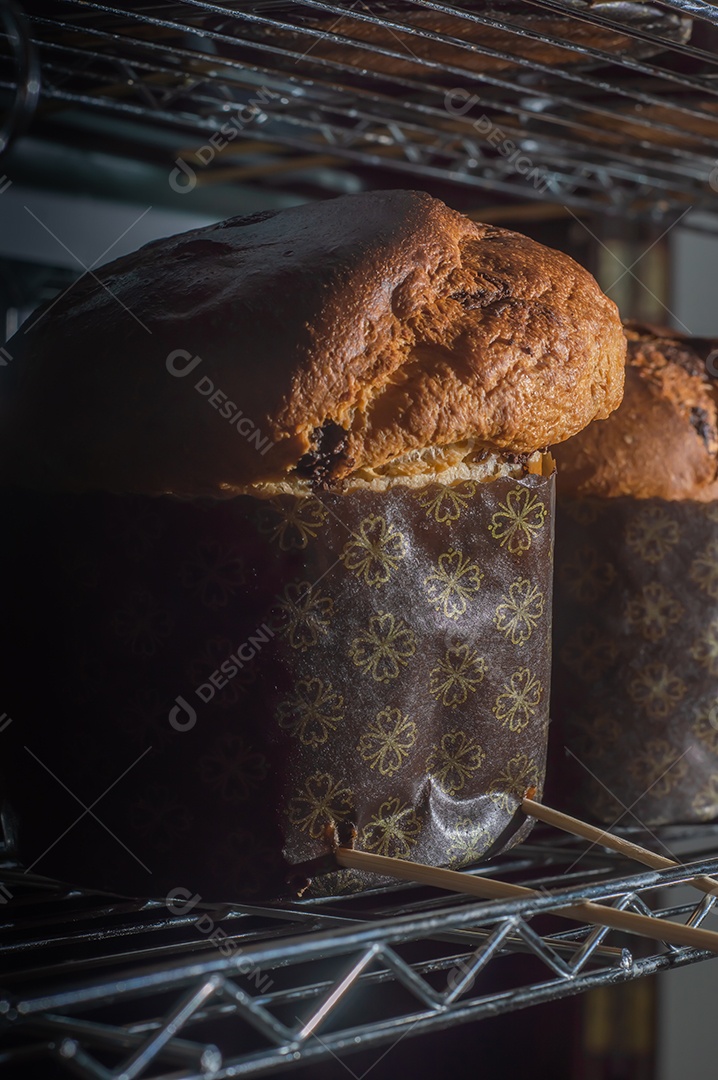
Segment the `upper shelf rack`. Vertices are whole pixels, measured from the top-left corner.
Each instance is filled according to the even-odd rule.
[[[186,0],[180,3],[96,3],[91,0],[27,0],[23,7],[41,60],[42,94],[35,121],[44,132],[61,125],[66,136],[81,115],[84,127],[95,118],[97,146],[127,140],[127,124],[148,126],[161,137],[154,144],[138,135],[134,149],[171,167],[177,158],[186,163],[175,182],[241,181],[300,185],[321,167],[347,189],[413,177],[427,185],[449,183],[502,200],[562,204],[578,211],[659,217],[694,208],[712,209],[718,200],[718,8],[696,0],[630,2],[626,0],[475,0],[462,5],[416,0],[346,5],[316,0],[261,0],[243,5]],[[0,66],[0,88],[12,89],[12,68]]]

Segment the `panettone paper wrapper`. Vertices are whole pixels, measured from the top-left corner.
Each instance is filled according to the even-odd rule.
[[[718,817],[718,503],[623,498],[558,499],[557,513],[551,790],[547,798],[607,824],[644,825],[707,821]]]
[[[160,497],[14,495],[10,619],[17,629],[8,700],[15,721],[5,734],[8,798],[17,822],[21,859],[40,873],[131,895],[163,895],[175,888],[219,900],[282,894],[288,866],[324,854],[326,823],[354,822],[361,849],[430,864],[461,866],[519,843],[530,829],[517,807],[526,787],[543,787],[548,722],[554,478],[529,475],[523,478],[313,496],[199,502]],[[344,870],[313,881],[314,893],[359,890],[378,879]]]

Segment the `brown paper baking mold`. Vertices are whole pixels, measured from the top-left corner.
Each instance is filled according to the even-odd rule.
[[[622,497],[613,499],[559,499],[557,511],[551,797],[574,811],[610,824],[620,817],[622,824],[635,825],[637,819],[647,825],[706,821],[718,817],[718,504]]]
[[[531,476],[445,485],[264,500],[242,497],[220,503],[144,497],[14,495],[9,617],[15,627],[9,699],[15,721],[7,735],[6,784],[19,827],[22,858],[39,872],[130,894],[161,895],[176,887],[212,900],[281,894],[288,865],[322,854],[325,822],[353,821],[365,850],[442,865],[462,866],[524,838],[530,825],[519,822],[518,802],[528,784],[543,786],[548,719],[554,478]],[[345,871],[314,883],[316,892],[351,891],[377,880]],[[38,680],[19,674],[38,666]]]

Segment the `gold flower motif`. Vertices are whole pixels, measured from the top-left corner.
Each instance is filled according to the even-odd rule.
[[[664,798],[685,778],[688,768],[688,763],[666,739],[655,738],[648,741],[642,751],[631,758],[625,767],[642,794],[649,795],[653,798]]]
[[[586,787],[582,795],[585,804],[590,812],[598,821],[611,826],[625,816],[626,810],[625,806],[604,786],[596,780],[589,777],[586,782]]]
[[[490,784],[490,798],[502,809],[510,811],[523,800],[526,790],[530,787],[538,787],[539,781],[539,771],[537,766],[526,754],[520,754],[510,760],[499,775]]]
[[[401,667],[405,666],[416,651],[416,639],[413,630],[400,618],[386,612],[381,612],[370,618],[368,629],[361,631],[351,643],[350,656],[356,666],[365,674],[370,674],[375,681],[385,682],[398,677]]]
[[[389,799],[381,804],[376,814],[372,816],[362,832],[362,844],[366,850],[390,857],[407,858],[421,831],[422,825],[421,817],[409,803],[402,803],[398,797]]]
[[[308,582],[297,582],[286,585],[283,597],[277,604],[278,630],[283,636],[287,636],[291,647],[304,652],[317,643],[320,634],[326,633],[334,612],[334,602],[330,597],[325,596]]]
[[[375,719],[369,723],[367,729],[361,736],[357,748],[359,755],[372,769],[377,768],[382,775],[390,776],[397,772],[415,743],[417,729],[416,724],[396,708],[387,707],[378,713]]]
[[[493,516],[489,530],[494,539],[499,540],[501,548],[506,546],[512,554],[521,554],[529,549],[536,534],[542,529],[548,513],[547,508],[537,495],[522,487],[517,487],[508,492],[505,503],[500,504],[500,508]]]
[[[200,778],[211,787],[218,790],[223,800],[234,802],[247,801],[253,792],[261,787],[269,769],[269,764],[265,756],[257,751],[241,736],[229,734],[221,737],[215,744],[211,752],[199,759]]]
[[[231,597],[245,580],[245,573],[241,556],[233,549],[213,540],[199,543],[193,559],[184,562],[180,567],[180,579],[183,586],[198,595],[202,604],[212,610],[216,610],[226,605]]]
[[[495,612],[494,623],[499,631],[512,641],[512,645],[523,645],[530,637],[544,611],[545,599],[540,589],[527,579],[518,579],[510,585],[508,595],[503,597]]]
[[[715,819],[718,814],[718,775],[714,773],[710,778],[706,785],[702,787],[695,797],[692,804],[693,811],[700,820],[707,821]]]
[[[647,506],[629,524],[626,531],[626,544],[647,562],[653,564],[659,563],[678,542],[680,535],[678,524],[660,507]]]
[[[277,711],[278,726],[298,736],[301,743],[311,747],[316,747],[326,742],[330,733],[336,730],[338,725],[344,718],[344,701],[342,696],[334,690],[330,682],[325,683],[316,677],[298,680],[294,694],[279,704]]]
[[[710,750],[713,754],[718,754],[718,697],[712,702],[705,703],[697,712],[691,731],[698,741]]]
[[[598,500],[589,498],[570,499],[564,498],[561,503],[561,509],[566,513],[578,524],[584,526],[593,524],[598,520],[601,515],[601,507]]]
[[[625,618],[629,624],[639,630],[645,639],[655,643],[665,637],[671,626],[680,621],[684,613],[684,608],[661,583],[652,583],[643,587],[641,595],[629,600],[626,605]]]
[[[599,633],[595,627],[584,623],[560,651],[560,657],[564,664],[584,681],[593,682],[599,679],[614,662],[617,656],[617,649],[612,639]]]
[[[541,700],[543,689],[542,682],[525,667],[516,671],[503,686],[503,692],[497,696],[492,712],[494,716],[512,731],[520,731],[525,728],[536,711]]]
[[[332,897],[359,892],[366,887],[366,882],[358,872],[346,869],[331,873],[319,875],[313,878],[310,886],[305,896],[318,897]]]
[[[712,675],[718,675],[718,619],[714,618],[708,625],[689,650],[692,657]]]
[[[478,862],[491,845],[493,839],[488,829],[484,826],[476,823],[470,818],[465,818],[458,820],[452,832],[449,845],[447,849],[447,861],[452,868],[460,868]]]
[[[467,780],[480,769],[486,755],[479,743],[461,730],[443,734],[439,744],[433,746],[426,763],[426,773],[433,777],[440,788],[449,795],[454,795],[463,789]]]
[[[383,517],[370,515],[361,522],[358,532],[352,533],[353,539],[346,544],[340,556],[348,570],[371,586],[379,586],[387,582],[401,560],[405,558],[408,548],[407,542],[403,534],[388,523]]]
[[[456,643],[447,649],[445,655],[430,672],[429,690],[431,694],[445,706],[452,708],[467,701],[469,693],[475,693],[477,687],[484,679],[486,664],[485,660],[467,644]]]
[[[665,664],[652,663],[643,668],[628,685],[628,692],[633,701],[645,710],[651,718],[659,718],[667,716],[672,708],[682,699],[686,691],[686,685],[679,677],[674,675]]]
[[[167,611],[161,609],[153,597],[145,590],[137,590],[131,593],[125,606],[115,613],[112,621],[117,636],[130,646],[132,652],[146,657],[154,655],[173,629],[173,620]]]
[[[473,481],[465,481],[452,486],[432,486],[419,492],[415,496],[420,506],[425,509],[426,516],[432,518],[438,523],[449,524],[459,519],[463,510],[469,505],[477,490],[477,483]]]
[[[288,820],[317,840],[321,835],[324,825],[330,822],[344,820],[353,813],[353,798],[351,790],[342,786],[344,781],[335,782],[330,774],[318,772],[307,778],[303,789],[290,799],[288,806]]]
[[[581,755],[593,760],[608,753],[614,754],[622,733],[620,724],[609,713],[600,713],[596,715],[582,715],[573,717],[571,722],[572,734]]]
[[[561,564],[559,574],[569,594],[580,603],[592,604],[597,602],[616,577],[616,571],[612,564],[606,562],[602,559],[597,550],[588,546],[582,546],[572,557]]]
[[[690,578],[700,589],[708,594],[712,599],[718,599],[718,540],[713,539],[707,546],[693,561],[689,571]]]
[[[436,610],[442,612],[447,618],[456,619],[466,612],[469,600],[479,591],[484,575],[477,564],[470,562],[470,557],[464,557],[462,553],[452,548],[439,556],[438,569],[427,576],[424,581],[429,601]]]
[[[262,533],[269,535],[270,543],[277,542],[280,550],[306,549],[310,539],[315,539],[319,530],[326,522],[328,516],[325,507],[313,494],[302,498],[280,499],[273,499],[269,501],[267,509],[274,512],[278,517],[268,517],[262,519],[259,526]]]

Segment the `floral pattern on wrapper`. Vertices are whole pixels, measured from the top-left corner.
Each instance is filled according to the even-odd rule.
[[[552,800],[579,816],[592,817],[606,824],[643,822],[647,826],[708,820],[718,816],[718,695],[718,504],[624,498],[559,500],[557,520],[556,579],[552,707],[554,743],[567,749],[562,761],[556,756]]]
[[[42,642],[54,641],[49,678],[61,698],[50,716],[39,704],[23,737],[78,797],[92,804],[117,842],[87,814],[38,868],[126,895],[165,895],[176,887],[218,901],[287,895],[289,867],[323,855],[332,827],[351,822],[365,850],[435,865],[465,865],[520,842],[532,828],[517,806],[524,787],[543,784],[547,743],[554,478],[530,476],[414,488],[220,500],[134,499],[118,508],[114,495],[47,496],[41,522],[33,509],[31,535],[43,536],[42,585],[28,595],[29,574],[18,573],[17,614],[43,604]],[[35,812],[53,782],[22,749],[13,795],[28,844],[28,863],[51,844],[53,822]],[[354,870],[314,879],[305,896],[365,888],[382,880]],[[81,565],[72,570],[71,552],[82,551]]]

